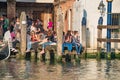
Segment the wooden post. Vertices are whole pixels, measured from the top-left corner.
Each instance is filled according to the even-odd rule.
[[[7,0],[7,17],[11,20],[13,18],[15,18],[16,14],[16,0]]]
[[[101,50],[101,41],[98,41],[97,39],[97,49],[98,53],[97,54],[97,58],[98,60],[101,59],[101,53],[102,55]],[[98,27],[98,35],[97,33],[98,37],[98,40],[100,38],[101,40],[102,36],[102,29],[99,29]]]
[[[26,31],[26,25],[27,27],[26,22],[26,16],[25,12],[22,12],[20,18],[20,22],[21,34],[21,42],[20,46],[21,50],[20,48],[22,55],[23,55],[26,49],[26,42],[27,44],[26,38],[26,34],[27,36]]]
[[[84,52],[83,53],[85,54],[82,54],[83,58],[87,58],[87,44],[86,37],[87,39],[86,34],[87,28],[86,30],[86,25],[83,25],[82,28],[82,45],[84,48]]]
[[[85,54],[86,52],[87,47],[86,44],[87,46],[86,42],[87,44],[86,39],[86,26],[82,26],[82,44],[85,50]]]
[[[57,15],[58,13],[57,18],[57,51],[58,57],[60,57],[62,53],[62,44],[63,30],[63,20],[62,11],[60,7],[58,9]]]
[[[101,47],[101,41],[97,41],[97,49],[100,53]],[[102,29],[98,29],[98,38],[100,38],[101,40],[102,36]]]

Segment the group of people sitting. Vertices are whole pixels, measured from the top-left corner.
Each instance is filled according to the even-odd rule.
[[[57,35],[55,31],[53,31],[52,26],[53,28],[53,24],[51,20],[49,21],[48,25],[47,29],[48,27],[47,31],[45,30],[44,29],[42,23],[43,22],[38,19],[34,21],[31,21],[31,25],[30,23],[28,27],[27,25],[27,47],[26,52],[29,52],[31,50],[32,46],[32,42],[39,41],[41,43],[42,47],[42,51],[39,53],[41,54],[45,53],[45,47],[48,45],[55,44],[56,46],[57,39]],[[16,44],[22,42],[20,41],[21,39],[21,27],[20,25],[19,18],[17,18],[16,21],[10,23],[10,25],[7,29],[6,33],[8,33],[6,34],[8,35],[4,34],[4,40],[10,40],[12,43],[12,50],[16,52],[17,52],[16,48]],[[64,54],[64,48],[67,47],[69,51],[72,51],[73,47],[75,47],[77,54],[80,54],[82,50],[82,45],[80,43],[79,39],[79,35],[78,31],[69,31],[65,34],[64,32],[63,34],[63,38],[62,51]],[[10,36],[6,38],[8,39],[5,39],[9,34]]]
[[[32,42],[37,42],[37,41],[41,43],[42,45],[42,51],[40,52],[41,54],[44,53],[45,46],[48,45],[52,44],[56,44],[56,36],[57,36],[55,31],[53,31],[53,24],[51,20],[48,22],[48,26],[47,28],[49,29],[45,30],[44,31],[43,25],[41,20],[37,19],[35,20],[33,20],[29,21],[29,24],[27,24],[27,35],[26,33],[27,39],[27,47],[26,52],[29,52],[31,50],[32,46]],[[21,29],[20,22],[19,18],[17,18],[12,22],[10,24],[7,28],[6,32],[4,32],[3,37],[4,35],[3,41],[5,42],[9,42],[7,41],[11,42],[11,51],[18,52],[16,48],[16,44],[19,43],[21,43]],[[3,23],[2,25],[4,25]],[[2,41],[1,42],[2,44]]]
[[[30,43],[28,42],[40,41],[40,42],[42,46],[42,51],[39,53],[41,54],[45,53],[45,49],[47,45],[50,45],[55,44],[56,45],[57,40],[57,36],[56,32],[51,29],[51,27],[47,29],[49,30],[45,31],[41,25],[43,24],[39,22],[38,22],[36,26],[36,23],[32,23],[32,24],[30,28],[30,33],[28,33],[28,39],[27,37],[28,46],[29,48],[27,50],[29,51],[31,47],[30,47]],[[82,46],[79,39],[79,35],[78,31],[69,31],[65,34],[64,32],[63,35],[63,40],[62,49],[62,53],[64,53],[64,48],[67,47],[67,49],[71,52],[74,46],[77,53],[78,54],[80,54],[82,51]],[[38,24],[39,23],[41,24]]]
[[[43,24],[41,20],[37,19],[38,20],[32,21],[32,23],[29,27],[28,25],[27,32],[27,48],[26,52],[29,52],[31,49],[32,47],[33,49],[32,45],[34,42],[38,42],[41,43],[42,47],[42,51],[40,52],[41,54],[45,53],[45,48],[47,45],[56,44],[57,39],[56,38],[57,35],[55,31],[54,32],[51,26],[53,26],[51,21],[48,22],[48,27],[47,28],[49,29],[45,30],[43,27]]]
[[[57,35],[56,32],[51,29],[51,26],[50,29],[49,27],[47,31],[43,29],[42,24],[41,22],[35,23],[34,21],[30,27],[30,29],[27,33],[27,52],[30,51],[32,44],[31,46],[32,43],[30,42],[36,42],[36,41],[41,43],[42,47],[42,51],[40,52],[41,54],[45,53],[45,48],[47,45],[56,44],[57,39],[56,38]],[[39,23],[41,24],[38,24]]]
[[[81,54],[82,50],[82,44],[80,42],[79,36],[80,38],[78,31],[68,31],[65,35],[63,32],[63,40],[62,51],[64,54],[64,50],[66,46],[69,52],[70,50],[70,53],[73,49],[74,46],[75,48],[75,49],[77,53],[77,54]]]

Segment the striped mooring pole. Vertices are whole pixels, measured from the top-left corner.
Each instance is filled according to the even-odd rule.
[[[114,0],[106,0],[107,2],[107,25],[112,25],[112,14],[111,16],[112,8],[112,1]],[[111,51],[111,42],[107,42],[107,53],[110,53]],[[111,29],[107,29],[107,39],[111,39]]]

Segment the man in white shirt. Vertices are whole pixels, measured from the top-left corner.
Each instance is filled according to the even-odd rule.
[[[8,26],[7,30],[4,35],[3,42],[8,42],[10,46],[11,50],[11,51],[18,52],[17,50],[13,48],[12,43],[12,38],[10,32],[10,28]]]
[[[10,29],[8,27],[8,29],[5,33],[3,40],[4,42],[8,42],[12,41],[12,38],[10,33]]]

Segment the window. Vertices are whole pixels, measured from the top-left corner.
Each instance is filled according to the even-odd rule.
[[[120,25],[120,13],[113,13],[112,16],[112,25]]]
[[[120,13],[112,13],[112,25],[115,26],[113,25],[120,26]],[[111,32],[111,38],[120,38],[120,34],[119,36],[120,32],[120,29],[112,29]]]
[[[120,26],[120,13],[112,13],[112,25],[116,25]],[[113,29],[112,32],[120,32],[120,29]]]

